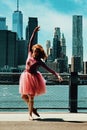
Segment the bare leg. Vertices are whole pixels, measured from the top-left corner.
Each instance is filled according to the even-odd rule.
[[[30,111],[29,106],[29,96],[27,95],[22,95],[22,99],[27,103],[29,111]],[[33,112],[36,116],[40,117],[40,115],[38,113],[36,108],[33,108]]]
[[[22,98],[28,105],[29,101],[29,97],[26,95],[22,95]]]
[[[29,105],[28,103],[29,113],[30,117],[28,117],[32,120],[33,119],[32,116],[33,108],[34,100],[34,96],[29,95],[28,98],[29,96]]]

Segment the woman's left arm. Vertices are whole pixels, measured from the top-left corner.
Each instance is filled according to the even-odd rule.
[[[60,80],[58,81],[63,81],[63,80],[59,73],[58,73],[49,67],[43,62],[41,60],[41,64],[40,62],[41,66],[54,75]]]

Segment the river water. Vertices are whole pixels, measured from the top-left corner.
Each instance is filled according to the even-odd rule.
[[[43,95],[35,97],[35,104],[34,102],[35,107],[39,108],[39,111],[68,111],[69,103],[69,86],[67,85],[48,85],[46,86],[47,92]],[[0,85],[0,111],[27,111],[27,106],[25,102],[21,99],[21,95],[19,93],[19,86],[17,85]],[[82,85],[78,86],[78,107],[87,107],[87,86],[85,85]],[[86,112],[87,110],[79,110],[83,112],[85,111]],[[67,108],[65,109],[58,109],[60,108]],[[40,109],[43,108],[45,109]]]

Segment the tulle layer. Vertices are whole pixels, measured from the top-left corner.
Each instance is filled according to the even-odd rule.
[[[41,73],[39,72],[35,73],[37,74],[32,74],[26,71],[25,71],[21,74],[19,82],[19,93],[24,94],[31,94],[29,95],[37,96],[45,93],[46,91],[46,84],[44,79]]]

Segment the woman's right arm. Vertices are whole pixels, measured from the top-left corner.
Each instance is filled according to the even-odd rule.
[[[39,31],[40,26],[37,26],[34,30],[31,36],[28,46],[28,52],[32,50],[33,42],[36,32]]]

